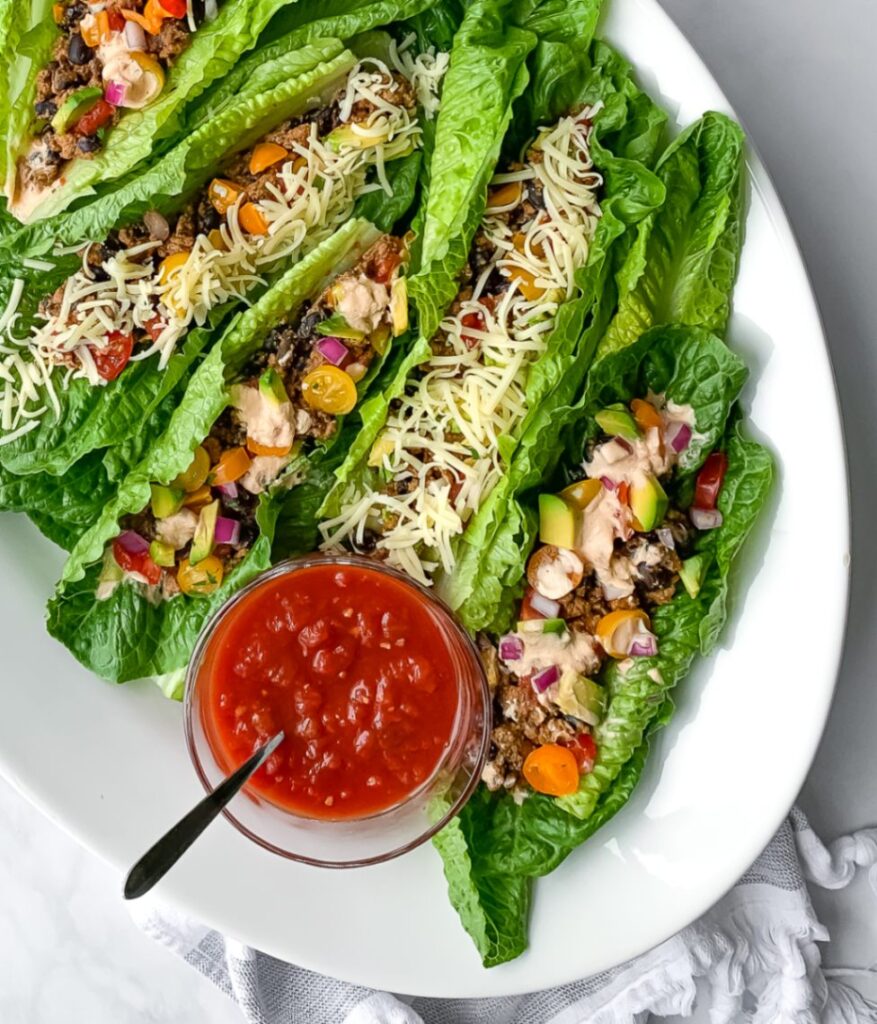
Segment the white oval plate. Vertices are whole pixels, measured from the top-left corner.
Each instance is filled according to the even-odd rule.
[[[536,884],[528,952],[513,963],[485,971],[448,902],[439,858],[429,846],[382,867],[345,872],[323,871],[286,862],[250,843],[221,819],[161,885],[164,898],[213,927],[278,957],[370,987],[434,996],[487,996],[536,990],[600,971],[651,948],[696,918],[732,885],[767,843],[798,793],[815,751],[830,704],[841,647],[848,583],[848,510],[844,452],[833,380],[815,304],[784,212],[760,161],[750,155],[751,205],[730,337],[753,371],[745,396],[752,432],[767,441],[778,458],[779,482],[761,528],[749,545],[735,593],[739,605],[724,636],[725,649],[698,667],[677,694],[678,712],[656,741],[644,779],[623,811],[552,875]],[[180,709],[147,683],[115,688],[92,677],[42,631],[42,607],[60,570],[60,555],[23,520],[6,517],[0,554],[0,632],[4,704],[0,720],[0,770],[29,798],[88,847],[123,870],[201,793],[183,743]],[[701,61],[653,0],[610,0],[610,16],[602,32],[633,61],[641,81],[681,125],[710,108],[734,113]],[[817,571],[820,589],[818,622],[808,599]]]

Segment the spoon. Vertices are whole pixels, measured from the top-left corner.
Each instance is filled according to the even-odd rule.
[[[124,885],[124,898],[129,900],[138,898],[148,892],[178,860],[263,764],[284,739],[284,733],[280,731],[204,798],[181,819],[144,854],[130,870]]]

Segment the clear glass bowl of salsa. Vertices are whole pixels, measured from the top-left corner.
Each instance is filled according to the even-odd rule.
[[[204,626],[188,670],[185,699],[186,738],[193,762],[204,787],[211,790],[281,728],[286,738],[224,813],[240,831],[267,849],[294,860],[325,867],[353,867],[383,862],[415,848],[440,830],[463,806],[478,782],[488,748],[491,697],[476,645],[434,593],[380,562],[357,556],[313,555],[281,562],[238,591]]]

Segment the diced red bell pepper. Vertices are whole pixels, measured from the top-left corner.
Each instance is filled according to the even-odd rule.
[[[134,553],[126,550],[117,537],[113,542],[113,557],[121,569],[126,572],[136,573],[142,576],[152,585],[156,585],[160,581],[162,569],[152,560],[147,550],[141,553]]]
[[[706,510],[712,510],[716,508],[718,498],[728,467],[727,455],[723,452],[715,451],[710,454],[696,477],[695,493],[693,507]]]
[[[180,19],[186,17],[187,11],[187,5],[186,0],[159,0],[160,7],[172,17]]]
[[[89,136],[94,134],[112,119],[115,108],[104,99],[100,99],[92,108],[77,121],[74,130],[77,135]]]
[[[528,587],[521,604],[519,615],[519,620],[524,621],[535,619],[544,619],[546,616],[533,607],[531,602],[536,593],[532,587]]]

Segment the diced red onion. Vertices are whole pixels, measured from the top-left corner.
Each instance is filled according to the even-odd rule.
[[[552,685],[557,682],[560,676],[559,668],[555,665],[547,668],[539,672],[533,676],[531,681],[534,688],[537,692],[542,693]]]
[[[633,445],[625,438],[617,434],[612,440],[618,445],[628,454],[632,454],[634,450]]]
[[[143,28],[139,25],[132,21],[126,21],[124,32],[125,42],[130,51],[145,51],[147,47],[146,36]]]
[[[336,366],[340,366],[349,355],[349,350],[342,340],[333,336],[327,336],[316,343],[316,350],[330,363]]]
[[[619,586],[611,582],[602,584],[604,595],[607,600],[614,600],[626,597],[631,593],[631,586]]]
[[[170,236],[170,227],[168,222],[164,216],[155,210],[148,210],[143,217],[143,222],[153,240],[164,241]]]
[[[692,431],[690,426],[686,423],[679,421],[673,421],[668,426],[666,430],[666,440],[676,454],[683,452],[688,446],[692,437]]]
[[[232,499],[236,499],[238,496],[238,488],[235,482],[224,484],[216,485],[216,490],[220,492],[225,498]]]
[[[499,656],[504,661],[513,661],[518,660],[522,657],[524,649],[523,641],[517,635],[509,634],[501,638],[499,644]]]
[[[559,602],[546,597],[535,590],[530,598],[530,607],[534,610],[538,612],[546,618],[553,618],[557,617],[561,607]]]
[[[655,656],[658,652],[657,638],[651,633],[639,633],[632,642],[629,651],[629,655],[633,657],[648,657]]]
[[[604,488],[610,491],[615,491],[617,484],[610,478],[606,476],[601,476],[600,479],[602,484]]]
[[[127,89],[127,83],[114,81],[108,81],[105,87],[105,98],[108,103],[116,107],[124,106]]]
[[[214,534],[214,539],[217,544],[228,544],[234,546],[238,544],[240,539],[240,521],[227,517],[219,516],[217,519]]]
[[[671,550],[675,550],[675,542],[672,531],[666,527],[657,528],[656,534],[661,543],[667,548]]]
[[[705,531],[720,527],[723,521],[722,513],[717,509],[703,509],[692,507],[689,511],[689,516],[693,524],[698,530]]]
[[[121,547],[129,554],[143,554],[149,551],[149,543],[146,539],[136,532],[132,530],[126,530],[119,535],[117,540]]]

